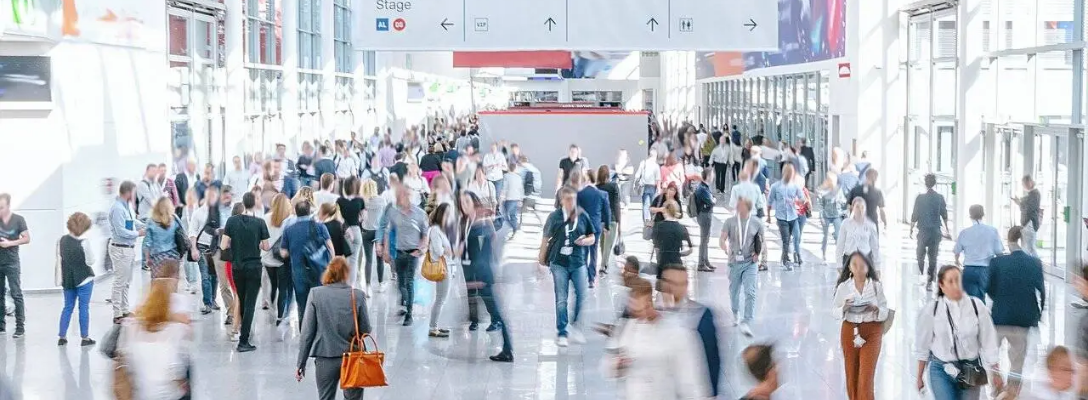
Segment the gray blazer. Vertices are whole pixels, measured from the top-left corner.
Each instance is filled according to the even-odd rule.
[[[355,326],[352,320],[351,297],[350,286],[345,283],[336,283],[329,285],[312,288],[309,294],[302,324],[298,360],[298,368],[303,369],[309,357],[341,357],[349,348],[349,342],[355,333]],[[360,334],[371,332],[364,294],[360,289],[354,289]]]

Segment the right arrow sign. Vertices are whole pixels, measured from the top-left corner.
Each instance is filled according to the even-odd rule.
[[[750,18],[748,22],[744,24],[745,27],[749,27],[749,31],[751,31],[755,29],[758,25],[757,24],[754,20]]]

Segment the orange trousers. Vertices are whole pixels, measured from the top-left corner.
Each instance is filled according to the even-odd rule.
[[[882,344],[882,322],[870,322],[858,324],[843,322],[841,329],[841,343],[843,351],[847,393],[849,400],[875,400],[874,379]],[[861,348],[854,347],[854,329],[857,325],[859,335],[866,341]]]

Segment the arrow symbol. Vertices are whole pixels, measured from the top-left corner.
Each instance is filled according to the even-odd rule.
[[[451,26],[455,25],[453,23],[448,21],[448,18],[444,18],[440,25],[444,30],[448,31],[450,26]]]
[[[750,29],[748,30],[752,31],[758,26],[756,22],[752,19],[750,17],[750,22],[744,24],[745,27],[749,27]]]
[[[550,17],[545,21],[545,25],[547,25],[549,31],[552,31],[553,27],[558,23],[552,18]]]
[[[656,26],[658,25],[658,21],[654,18],[652,17],[651,19],[647,21],[647,25],[649,25],[651,29],[651,31],[654,31]]]

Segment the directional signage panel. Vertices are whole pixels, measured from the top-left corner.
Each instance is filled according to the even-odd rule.
[[[624,50],[775,51],[778,45],[778,2],[768,0],[428,0],[375,0],[360,2],[364,5],[354,14],[363,19],[359,26],[374,28],[362,34],[354,44],[358,48],[373,50],[586,50],[591,51]]]

